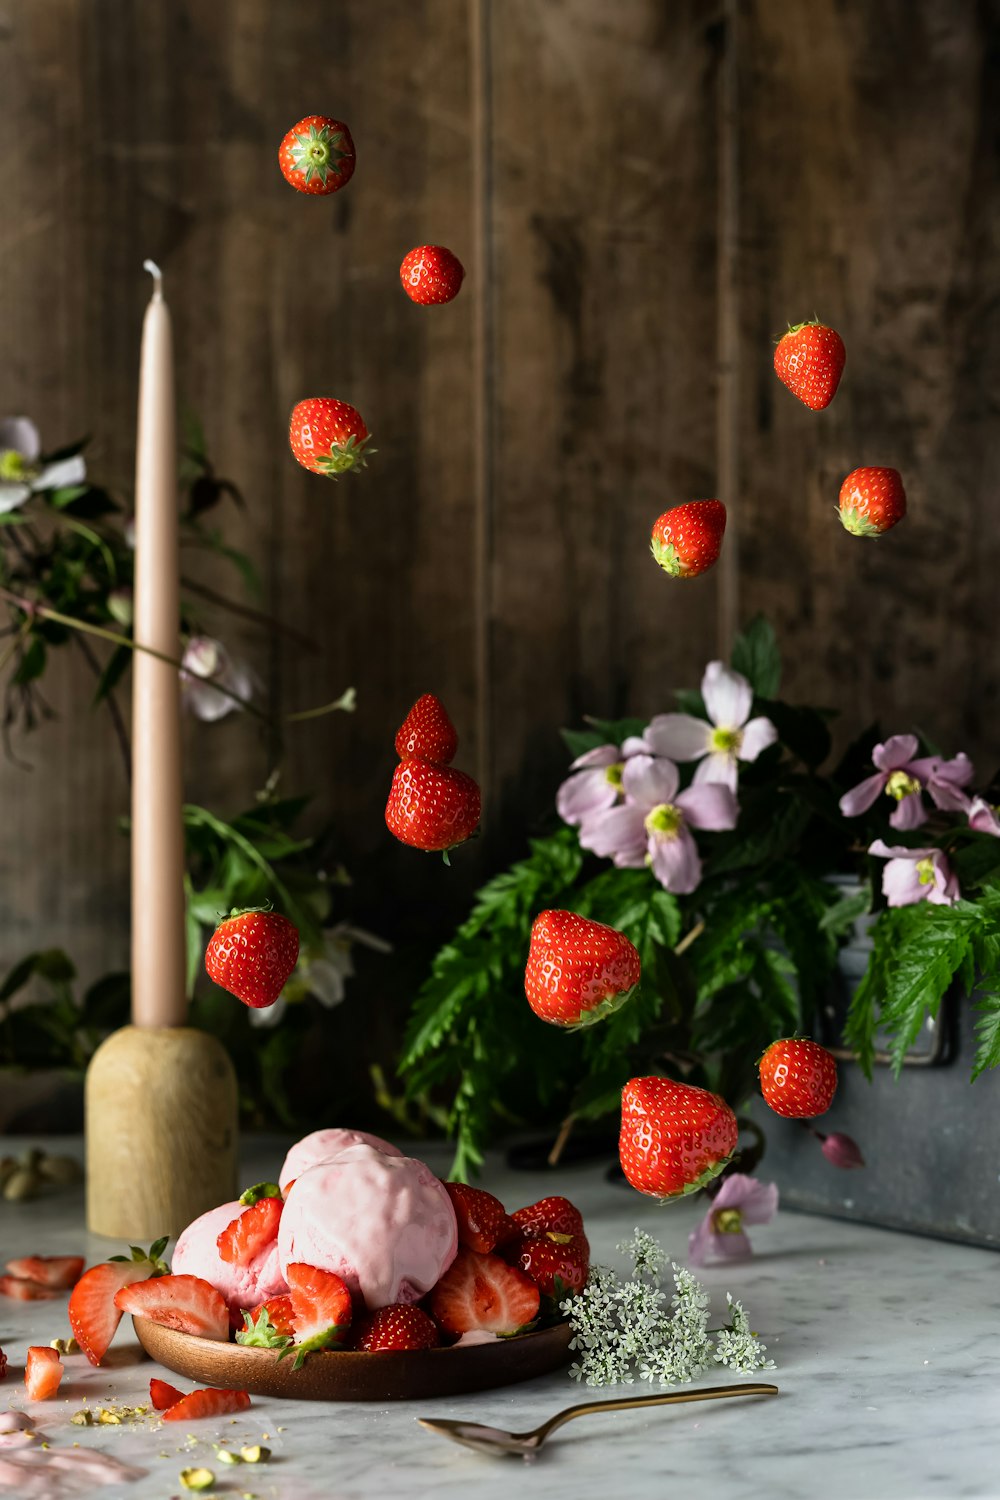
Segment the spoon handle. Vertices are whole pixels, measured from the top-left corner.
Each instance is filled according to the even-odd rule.
[[[542,1441],[556,1428],[577,1417],[593,1413],[625,1410],[669,1404],[677,1404],[715,1399],[760,1395],[775,1395],[779,1393],[778,1387],[772,1384],[751,1383],[702,1388],[687,1391],[619,1398],[581,1404],[568,1408],[554,1416],[537,1431]]]

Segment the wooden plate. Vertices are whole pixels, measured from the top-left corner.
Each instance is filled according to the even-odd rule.
[[[209,1340],[171,1330],[148,1319],[133,1317],[134,1330],[145,1352],[162,1365],[202,1385],[245,1390],[258,1395],[329,1401],[387,1401],[443,1397],[508,1385],[549,1373],[568,1362],[571,1330],[564,1324],[513,1338],[459,1348],[375,1353],[319,1351],[309,1356],[297,1372],[290,1357],[279,1362],[278,1351]]]

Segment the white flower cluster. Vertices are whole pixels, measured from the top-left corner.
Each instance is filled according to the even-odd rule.
[[[634,1383],[636,1371],[641,1380],[662,1386],[691,1382],[715,1361],[742,1375],[773,1367],[760,1340],[751,1332],[744,1307],[727,1292],[728,1322],[722,1329],[709,1330],[709,1296],[692,1272],[670,1262],[675,1291],[669,1301],[660,1284],[667,1258],[656,1240],[637,1228],[633,1239],[616,1247],[631,1261],[631,1273],[626,1279],[607,1267],[593,1267],[585,1288],[560,1304],[575,1334],[570,1346],[578,1357],[569,1374],[591,1386]]]

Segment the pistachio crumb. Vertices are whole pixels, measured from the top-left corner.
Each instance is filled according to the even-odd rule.
[[[244,1462],[249,1463],[260,1463],[269,1461],[272,1452],[267,1448],[260,1445],[244,1446],[240,1451],[240,1455]]]
[[[217,1457],[219,1461],[229,1465],[234,1465],[238,1464],[242,1461],[240,1456],[225,1448],[220,1448],[217,1448]]]
[[[184,1468],[180,1473],[180,1481],[183,1487],[192,1491],[201,1492],[207,1491],[213,1488],[215,1484],[215,1476],[212,1471],[204,1467]]]
[[[93,1420],[92,1415],[89,1409],[82,1409],[73,1414],[71,1421],[74,1425],[83,1426],[89,1426],[93,1425]]]

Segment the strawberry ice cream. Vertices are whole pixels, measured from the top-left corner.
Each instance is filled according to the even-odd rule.
[[[280,1173],[278,1181],[283,1193],[287,1184],[312,1167],[335,1158],[344,1150],[357,1145],[367,1145],[390,1156],[403,1156],[397,1147],[377,1136],[367,1132],[344,1128],[328,1128],[313,1132],[300,1140],[290,1148]]]
[[[355,1295],[360,1294],[370,1311],[398,1302],[413,1303],[431,1289],[454,1260],[457,1249],[457,1225],[454,1209],[445,1188],[423,1162],[362,1144],[347,1148],[336,1159],[315,1165],[297,1176],[285,1202],[278,1237],[281,1272],[292,1262],[301,1262],[337,1273]]]
[[[219,1234],[246,1209],[244,1204],[234,1201],[206,1212],[187,1226],[178,1239],[171,1261],[172,1274],[193,1274],[208,1282],[220,1292],[229,1306],[231,1319],[235,1326],[242,1326],[241,1309],[249,1309],[276,1295],[286,1293],[288,1288],[280,1267],[276,1240],[246,1264],[224,1261],[219,1255],[216,1242]]]

